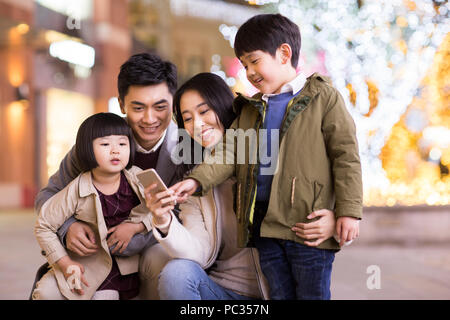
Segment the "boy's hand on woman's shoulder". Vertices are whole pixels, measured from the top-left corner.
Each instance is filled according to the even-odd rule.
[[[358,237],[359,235],[359,219],[354,217],[348,217],[342,216],[344,217],[339,217],[337,220],[336,226],[336,230],[338,237],[340,241],[339,245],[342,247],[346,241],[350,241]]]
[[[177,201],[178,203],[182,203],[186,201],[188,197],[192,195],[200,186],[200,183],[196,180],[191,178],[187,178],[187,179],[177,183],[168,189],[175,191],[174,192],[176,196],[177,194]]]

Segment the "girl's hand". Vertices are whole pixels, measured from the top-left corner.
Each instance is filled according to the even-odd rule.
[[[312,212],[307,218],[312,219],[319,216],[319,219],[313,222],[305,223],[296,223],[295,225],[291,230],[295,232],[297,236],[305,240],[304,243],[309,246],[316,247],[324,241],[333,236],[335,228],[336,222],[334,212],[327,209],[323,209]]]
[[[147,188],[145,190],[145,196],[147,208],[149,209],[152,214],[153,218],[153,223],[156,225],[167,225],[171,219],[171,215],[170,211],[173,210],[177,200],[177,198],[173,190],[169,189],[165,191],[154,194],[152,191],[156,186],[156,184],[152,184]]]
[[[142,223],[135,223],[123,222],[116,226],[109,229],[108,232],[109,236],[107,240],[107,244],[110,249],[114,245],[116,245],[114,249],[110,252],[113,254],[119,251],[121,253],[126,249],[132,237],[136,234],[140,232],[144,231],[145,227]]]
[[[85,286],[89,287],[88,283],[84,276],[84,268],[81,264],[76,262],[69,258],[69,256],[64,256],[56,262],[58,266],[62,271],[65,278],[72,292],[80,295],[84,295],[84,291],[81,285],[82,282]]]

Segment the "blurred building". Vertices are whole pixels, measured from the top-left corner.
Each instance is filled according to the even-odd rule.
[[[229,39],[225,36],[227,29],[240,24],[258,12],[245,1],[227,0],[75,0],[0,0],[0,57],[3,62],[0,66],[0,142],[3,148],[0,158],[0,208],[32,207],[37,190],[46,185],[49,176],[57,170],[61,160],[74,144],[77,130],[82,121],[91,114],[103,111],[118,111],[116,79],[121,65],[131,54],[143,52],[155,52],[176,64],[179,72],[179,84],[199,72],[224,70],[232,68],[237,62]]]
[[[9,207],[32,206],[36,191],[47,182],[48,176],[57,170],[60,160],[73,144],[79,124],[88,116],[98,111],[107,111],[109,98],[116,96],[116,78],[120,66],[131,52],[132,42],[128,27],[128,5],[126,0],[85,0],[79,1],[23,0],[19,1],[7,0],[0,0],[0,80],[0,144],[4,147],[0,157],[0,207]]]
[[[180,83],[200,72],[220,70],[224,70],[232,64],[235,57],[232,45],[234,39],[225,40],[223,29],[241,25],[247,20],[261,11],[242,0],[131,0],[130,5],[130,25],[135,44],[134,53],[142,50],[143,46],[157,52],[163,57],[177,64]]]

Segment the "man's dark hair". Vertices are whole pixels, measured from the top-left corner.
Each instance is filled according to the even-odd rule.
[[[240,27],[236,35],[234,45],[235,56],[239,58],[245,53],[249,53],[253,51],[260,50],[268,53],[275,57],[276,50],[284,43],[290,44],[292,51],[291,65],[295,68],[297,68],[300,53],[301,43],[301,34],[298,26],[287,18],[279,14],[261,14],[251,18]]]
[[[123,118],[113,113],[97,113],[87,118],[79,127],[76,139],[75,154],[81,166],[83,172],[89,171],[99,166],[95,158],[93,147],[93,141],[97,138],[113,135],[123,135],[128,137],[130,148],[130,159],[125,169],[129,169],[133,164],[136,147],[131,129]]]
[[[141,85],[143,86],[159,84],[164,82],[168,85],[169,92],[173,95],[177,88],[177,70],[175,65],[168,61],[163,61],[157,54],[140,53],[132,56],[121,66],[119,75],[118,76],[118,87],[119,99],[123,101],[128,92],[129,87],[135,85]]]

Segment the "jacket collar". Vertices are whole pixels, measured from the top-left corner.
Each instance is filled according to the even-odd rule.
[[[330,79],[317,73],[314,73],[307,78],[302,90],[294,99],[293,103],[295,104],[297,102],[302,98],[306,96],[311,98],[320,92],[321,86],[316,82],[318,81],[327,83],[331,83]],[[238,92],[237,91],[237,96],[233,104],[233,108],[235,112],[239,114],[242,109],[244,105],[249,103],[255,107],[262,114],[264,106],[262,100],[263,94],[260,92],[251,97],[249,97]]]
[[[96,190],[93,183],[92,178],[91,171],[89,171],[81,174],[79,177],[78,186],[79,184],[79,196],[82,197],[86,197],[92,194],[97,194]]]

